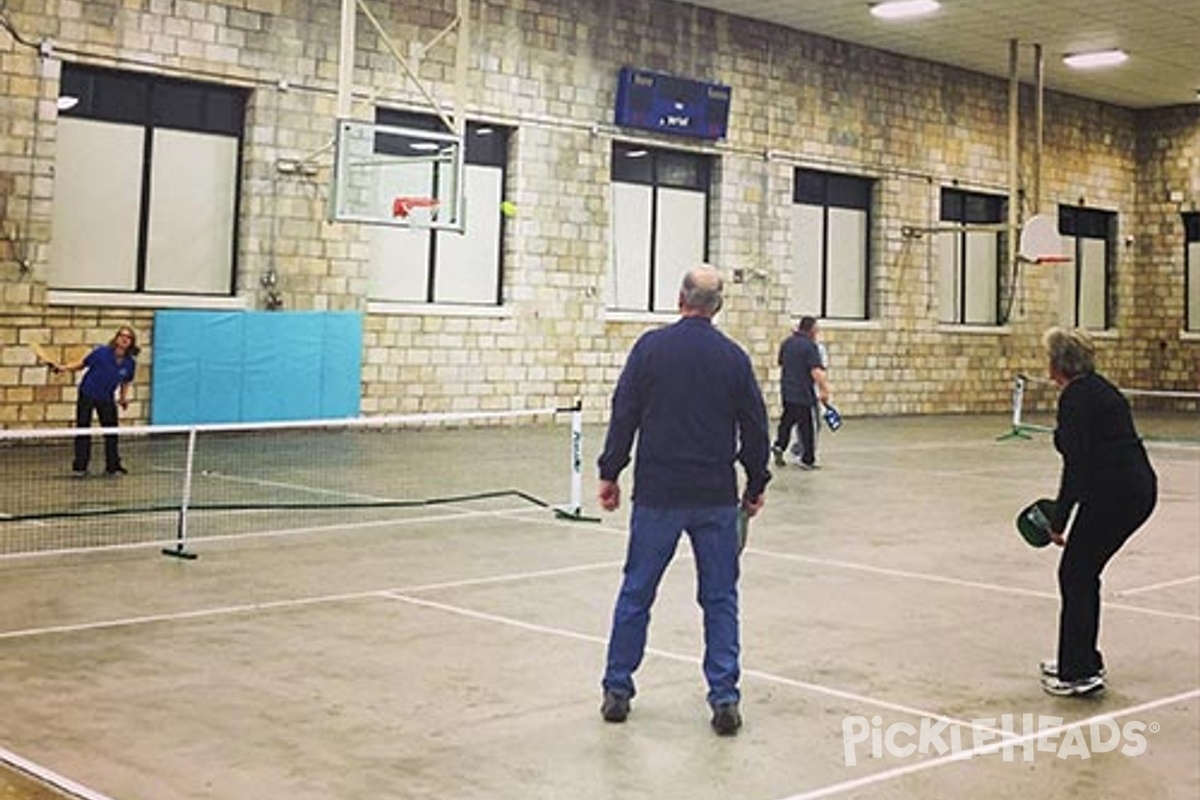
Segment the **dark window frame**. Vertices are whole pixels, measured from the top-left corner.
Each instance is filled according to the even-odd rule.
[[[872,312],[871,272],[872,252],[870,233],[873,229],[872,202],[877,181],[871,178],[797,167],[793,177],[793,203],[822,207],[822,245],[820,317],[828,319],[870,319]],[[829,282],[829,212],[831,208],[839,208],[865,211],[867,235],[864,252],[864,312],[862,318],[836,317],[830,316],[828,306]]]
[[[499,167],[501,174],[501,202],[508,200],[509,164],[508,154],[515,128],[483,121],[467,120],[464,127],[464,170],[467,165]],[[377,106],[375,110],[375,124],[438,133],[452,133],[437,114]],[[461,305],[475,305],[453,301],[439,301],[436,297],[439,232],[431,231],[428,241],[426,295],[424,302],[428,304]],[[507,237],[507,215],[501,215],[497,251],[495,306],[503,306],[504,285],[507,263],[504,244]],[[377,152],[388,152],[393,148],[382,144],[378,135],[376,141]]]
[[[1200,328],[1190,328],[1189,323],[1192,317],[1191,310],[1187,305],[1191,295],[1191,275],[1193,267],[1200,270],[1200,264],[1192,265],[1190,257],[1190,245],[1194,243],[1200,243],[1200,212],[1187,212],[1182,214],[1182,218],[1184,230],[1184,283],[1183,288],[1185,301],[1183,329],[1189,332],[1198,332]]]
[[[237,139],[237,164],[234,179],[235,188],[228,296],[236,296],[239,270],[239,249],[245,138],[245,115],[250,92],[242,88],[157,75],[130,72],[66,62],[62,66],[59,95],[76,98],[74,106],[59,111],[59,117],[96,120],[140,127],[144,130],[135,287],[129,293],[146,294],[148,241],[151,206],[151,180],[153,165],[154,131],[161,128],[227,136]],[[156,290],[153,294],[175,294]]]
[[[1058,231],[1061,236],[1071,239],[1073,259],[1071,267],[1075,272],[1075,296],[1073,300],[1073,316],[1071,324],[1077,327],[1080,323],[1080,300],[1082,288],[1083,252],[1084,239],[1101,240],[1105,243],[1104,269],[1103,273],[1104,317],[1102,330],[1111,329],[1115,316],[1113,287],[1115,283],[1116,253],[1115,243],[1119,234],[1119,217],[1117,212],[1081,206],[1060,204],[1058,216]]]
[[[672,188],[702,191],[705,197],[703,244],[703,260],[708,261],[710,255],[713,202],[712,180],[716,165],[714,157],[704,154],[638,144],[615,139],[612,143],[610,177],[611,182],[651,186],[651,213],[649,265],[645,311],[658,314],[666,309],[654,309],[655,288],[657,277],[656,254],[658,235],[659,188]],[[633,156],[629,154],[643,151],[643,156]]]
[[[996,298],[995,321],[986,323],[966,321],[967,295],[967,282],[966,278],[968,235],[970,225],[1000,225],[1007,221],[1007,196],[967,190],[956,187],[942,187],[940,191],[940,203],[939,220],[943,223],[949,223],[965,226],[957,233],[960,257],[955,265],[959,280],[959,294],[955,307],[955,319],[949,324],[960,325],[990,325],[999,326],[1004,324],[1003,295],[1003,274],[1008,232],[996,230],[995,253],[997,267],[995,292]]]

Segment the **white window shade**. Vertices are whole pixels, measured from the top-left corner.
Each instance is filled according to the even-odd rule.
[[[964,267],[966,290],[964,302],[963,321],[967,324],[994,324],[997,319],[998,263],[997,234],[982,232],[967,232],[967,251]]]
[[[1107,299],[1106,262],[1107,243],[1103,240],[1085,238],[1082,242],[1080,272],[1078,325],[1086,329],[1101,330],[1106,327],[1106,303]]]
[[[496,167],[469,165],[465,168],[464,183],[466,213],[463,233],[437,232],[437,260],[435,270],[435,302],[487,304],[496,302],[499,283],[497,272],[500,264],[500,232],[503,171]]]
[[[825,316],[836,318],[863,318],[866,314],[865,266],[867,259],[867,231],[868,219],[865,210],[829,208],[829,249],[827,269],[827,300]]]
[[[792,247],[792,294],[790,299],[789,312],[796,314],[822,316],[823,275],[822,270],[824,255],[824,209],[820,206],[795,204],[792,211],[793,240]]]
[[[675,311],[678,307],[679,290],[684,276],[689,270],[703,262],[705,249],[706,211],[706,196],[704,192],[660,187],[658,191],[658,210],[655,246],[655,272],[653,311]]]
[[[154,133],[145,283],[146,291],[203,294],[230,294],[235,222],[238,143],[234,137],[159,128]]]
[[[144,128],[108,122],[63,117],[58,120],[54,202],[52,214],[53,234],[48,281],[50,287],[56,289],[134,290],[137,283],[138,224],[141,201]]]
[[[1187,278],[1187,331],[1200,331],[1200,242],[1189,242],[1187,252],[1188,273]]]
[[[653,188],[646,185],[622,183],[612,183],[612,203],[613,215],[612,242],[613,254],[607,287],[609,308],[644,311],[648,309]]]

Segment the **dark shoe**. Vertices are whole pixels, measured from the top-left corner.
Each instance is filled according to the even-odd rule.
[[[128,474],[127,470],[121,465],[117,465],[116,467],[110,468],[105,471],[108,476],[113,476],[126,475]]]
[[[1104,691],[1106,687],[1105,680],[1101,675],[1097,674],[1086,678],[1066,681],[1056,677],[1044,677],[1041,682],[1045,692],[1052,695],[1066,697],[1080,697],[1098,694]]]
[[[1058,678],[1058,666],[1056,660],[1046,660],[1039,663],[1039,670],[1042,677],[1047,678]],[[1102,678],[1107,678],[1107,673],[1106,668],[1102,666],[1098,670],[1097,675]]]
[[[818,465],[814,463],[809,463],[801,462],[797,465],[803,470],[808,471],[812,471],[820,469]]]
[[[735,736],[742,725],[742,719],[737,701],[716,704],[714,708],[711,724],[718,736]]]
[[[784,449],[776,445],[772,447],[772,451],[774,458],[774,464],[779,467],[784,467],[786,463],[784,456]]]
[[[72,473],[73,478],[85,478],[88,476],[88,472],[86,468],[81,469],[73,468]]]
[[[625,721],[630,711],[630,698],[611,691],[605,691],[601,709],[601,713],[604,720],[611,723],[621,723]]]

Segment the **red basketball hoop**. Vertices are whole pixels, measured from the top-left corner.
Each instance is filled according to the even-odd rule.
[[[1046,255],[1042,256],[1038,256],[1031,260],[1034,265],[1054,265],[1070,263],[1073,259],[1069,256],[1057,255]]]
[[[392,210],[393,217],[403,219],[408,218],[413,209],[420,208],[427,208],[431,209],[431,213],[436,216],[437,209],[440,203],[438,199],[430,197],[402,196],[394,198]]]

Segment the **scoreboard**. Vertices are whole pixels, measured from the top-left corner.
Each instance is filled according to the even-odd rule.
[[[616,104],[615,123],[620,126],[639,128],[663,133],[713,140],[722,139],[726,137],[731,91],[730,87],[715,83],[693,80],[656,72],[626,67],[620,70]]]

